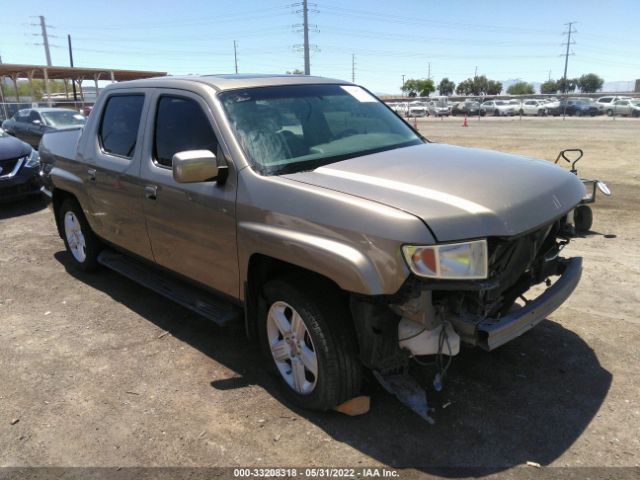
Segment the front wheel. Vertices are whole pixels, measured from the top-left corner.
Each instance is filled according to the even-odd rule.
[[[283,382],[285,395],[294,403],[304,408],[315,410],[328,410],[360,393],[362,369],[356,353],[357,348],[347,309],[336,294],[327,300],[327,286],[301,278],[278,279],[267,282],[263,289],[263,305],[261,309],[259,323],[262,347],[266,356],[270,357],[275,371]],[[304,291],[293,285],[306,285]]]
[[[590,207],[586,205],[580,205],[575,209],[574,214],[574,223],[576,230],[583,232],[587,232],[591,229],[593,221],[593,213]]]
[[[64,200],[58,211],[58,216],[65,246],[73,261],[75,267],[82,271],[89,272],[95,270],[98,266],[97,258],[100,251],[100,241],[91,230],[79,204],[71,198]]]

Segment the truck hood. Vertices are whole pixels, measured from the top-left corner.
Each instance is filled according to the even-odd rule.
[[[430,143],[367,155],[335,163],[310,171],[284,175],[289,179],[372,200],[414,214],[426,223],[438,241],[450,241],[492,236],[513,236],[545,224],[569,211],[579,203],[585,192],[582,182],[574,175],[546,161],[492,151]]]

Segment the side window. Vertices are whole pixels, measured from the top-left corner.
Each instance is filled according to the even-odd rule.
[[[42,123],[42,120],[38,112],[32,110],[29,115],[28,120],[31,123],[35,123],[35,121]]]
[[[16,114],[15,118],[17,122],[23,122],[25,123],[29,121],[29,118],[30,110],[21,110],[16,113]]]
[[[154,133],[153,156],[158,165],[171,168],[173,155],[178,152],[192,150],[209,150],[216,155],[218,143],[209,120],[199,104],[195,101],[184,97],[163,96],[158,100]]]
[[[144,102],[144,95],[137,94],[135,95],[115,95],[110,97],[107,101],[104,110],[98,134],[101,146],[106,153],[108,153],[130,158],[132,156],[135,149],[142,109]]]

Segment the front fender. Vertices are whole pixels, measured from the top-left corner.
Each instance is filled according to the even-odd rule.
[[[385,293],[385,286],[381,284],[380,275],[372,261],[356,248],[336,240],[277,226],[246,222],[240,222],[238,226],[238,239],[242,246],[239,250],[240,254],[240,272],[247,272],[250,257],[254,254],[262,254],[315,272],[335,282],[338,286],[347,291],[369,295],[377,295]]]

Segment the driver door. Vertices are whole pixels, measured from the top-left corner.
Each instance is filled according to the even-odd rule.
[[[155,261],[161,266],[220,292],[234,297],[238,297],[239,281],[236,242],[235,200],[236,194],[236,182],[235,171],[222,144],[209,107],[203,98],[191,92],[169,89],[156,89],[149,118],[153,119],[145,139],[141,174],[145,191],[144,209],[148,233]],[[228,162],[229,174],[225,182],[210,181],[191,183],[178,183],[173,179],[172,158],[175,153],[189,150],[209,150],[217,156],[219,162]]]

